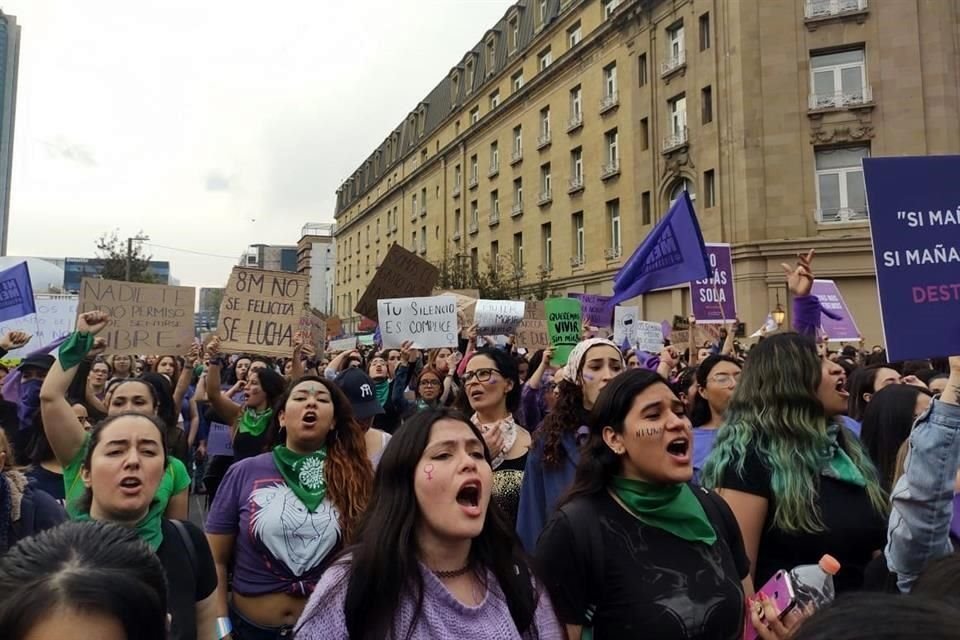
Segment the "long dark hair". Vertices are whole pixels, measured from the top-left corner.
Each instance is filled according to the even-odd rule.
[[[590,435],[582,450],[573,485],[559,501],[558,507],[579,497],[594,495],[605,490],[612,478],[620,472],[623,461],[605,444],[602,433],[605,427],[609,426],[617,433],[623,434],[625,418],[630,411],[636,397],[652,385],[662,384],[669,389],[667,382],[655,372],[643,369],[626,370],[609,382],[600,393],[589,418]]]
[[[900,447],[909,436],[914,422],[914,411],[918,396],[922,394],[930,396],[930,391],[911,385],[897,384],[887,386],[874,394],[863,415],[860,440],[877,469],[881,486],[889,493],[893,485],[897,456]]]
[[[709,356],[697,367],[695,375],[696,381],[700,389],[706,388],[710,374],[715,366],[723,361],[732,364],[742,369],[743,363],[738,359],[728,356],[718,354]],[[691,404],[690,415],[691,422],[695,426],[700,426],[709,422],[712,417],[712,411],[707,400],[700,394],[698,389]]]
[[[842,597],[834,604],[819,611],[801,624],[793,636],[793,640],[859,640],[866,637],[877,640],[953,640],[960,625],[960,612],[955,604],[916,595],[905,596],[897,594],[858,593]]]
[[[848,383],[849,398],[848,403],[848,415],[851,419],[859,421],[863,419],[864,413],[869,403],[863,398],[864,394],[873,394],[875,390],[875,383],[878,370],[885,368],[893,369],[894,368],[885,362],[871,365],[855,370]]]
[[[494,365],[504,379],[513,382],[513,388],[506,394],[505,401],[508,412],[515,412],[519,406],[522,386],[519,380],[519,375],[516,360],[505,351],[501,349],[490,347],[483,347],[473,352],[469,359],[483,356],[493,361]]]
[[[355,546],[347,551],[352,555],[344,608],[348,635],[355,640],[377,640],[390,636],[402,596],[414,598],[418,606],[405,635],[409,640],[422,610],[424,587],[419,565],[416,532],[422,514],[415,495],[414,480],[416,468],[428,444],[433,424],[448,419],[464,423],[480,441],[484,442],[481,434],[462,414],[444,408],[421,411],[402,425],[388,444],[377,468],[370,505],[362,519]],[[532,628],[537,599],[536,591],[521,584],[516,570],[520,562],[525,564],[517,537],[505,514],[491,500],[480,534],[472,542],[470,555],[482,581],[490,571],[502,590],[515,625],[522,635]],[[491,459],[484,443],[484,454],[488,465]]]
[[[167,587],[163,568],[158,557],[138,536],[135,530],[104,522],[68,522],[21,541],[0,559],[0,627],[0,638],[23,639],[45,618],[60,609],[102,614],[120,623],[128,639],[159,640],[166,639]]]
[[[588,413],[583,406],[584,397],[582,387],[564,378],[557,386],[558,396],[553,410],[546,415],[540,428],[535,431],[535,438],[543,440],[543,467],[554,469],[561,466],[566,457],[566,452],[562,443],[562,436],[568,432],[575,432],[586,423]]]

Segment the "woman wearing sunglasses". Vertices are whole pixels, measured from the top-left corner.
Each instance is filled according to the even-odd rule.
[[[528,431],[516,423],[512,413],[518,408],[521,388],[515,361],[508,353],[500,349],[484,347],[476,351],[471,357],[461,378],[463,382],[465,395],[473,411],[471,422],[482,432],[493,457],[493,498],[510,519],[511,523],[516,523],[520,489],[531,441],[531,437]]]

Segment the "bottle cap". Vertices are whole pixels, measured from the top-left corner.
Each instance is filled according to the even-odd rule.
[[[832,575],[836,575],[839,571],[842,565],[834,557],[828,554],[823,555],[818,564],[821,569],[826,573]]]

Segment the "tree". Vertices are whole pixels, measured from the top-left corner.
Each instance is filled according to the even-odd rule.
[[[96,244],[98,258],[103,261],[103,269],[100,275],[105,279],[126,280],[128,255],[127,254],[127,242],[119,238],[118,230],[102,234]],[[151,283],[155,282],[155,278],[148,271],[152,256],[144,254],[140,243],[134,241],[130,258],[130,281],[134,282]]]
[[[474,265],[471,255],[462,254],[454,248],[447,253],[446,258],[435,263],[439,270],[439,275],[437,287],[443,289],[477,289],[481,298],[499,300],[513,299],[520,300],[529,297],[540,299],[548,297],[550,289],[544,273],[540,273],[540,281],[532,285],[523,285],[525,275],[522,264],[518,264],[512,255],[499,254],[495,259],[488,255],[483,256],[483,265]]]

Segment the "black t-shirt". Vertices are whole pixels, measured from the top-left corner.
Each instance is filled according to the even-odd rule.
[[[541,534],[537,545],[536,562],[561,622],[574,625],[591,626],[585,616],[588,606],[596,605],[592,626],[595,640],[650,638],[660,640],[739,640],[743,633],[744,599],[741,582],[750,570],[733,514],[717,495],[705,496],[714,502],[724,522],[713,522],[719,540],[712,546],[689,542],[660,529],[645,525],[629,513],[605,491],[594,496],[576,499],[589,502],[589,508],[577,511],[587,522],[573,522],[562,510],[555,513]],[[603,559],[595,560],[590,549],[577,548],[591,537],[581,531],[591,526],[598,527]],[[602,576],[595,568],[594,562],[602,564]]]
[[[65,491],[63,475],[49,470],[38,464],[31,466],[24,474],[34,483],[35,487],[45,492],[55,499],[62,505],[65,501]]]
[[[884,548],[886,540],[887,517],[875,511],[864,488],[828,477],[818,476],[819,488],[815,502],[819,508],[825,531],[818,533],[789,533],[773,525],[777,502],[771,488],[771,470],[755,450],[747,453],[741,478],[734,465],[728,466],[718,487],[739,491],[768,499],[768,507],[758,551],[754,583],[758,590],[780,569],[788,570],[799,565],[816,564],[824,554],[830,554],[840,562],[841,570],[834,580],[837,592],[859,589],[862,585],[865,567],[870,562],[873,552]],[[816,486],[810,486],[810,493],[817,491]]]
[[[210,596],[217,587],[217,573],[210,549],[202,531],[190,522],[182,521],[192,541],[196,560],[196,567],[192,564],[190,554],[181,535],[170,521],[162,520],[163,541],[156,552],[165,570],[168,586],[168,605],[172,618],[170,640],[197,640],[196,629],[196,604]]]

